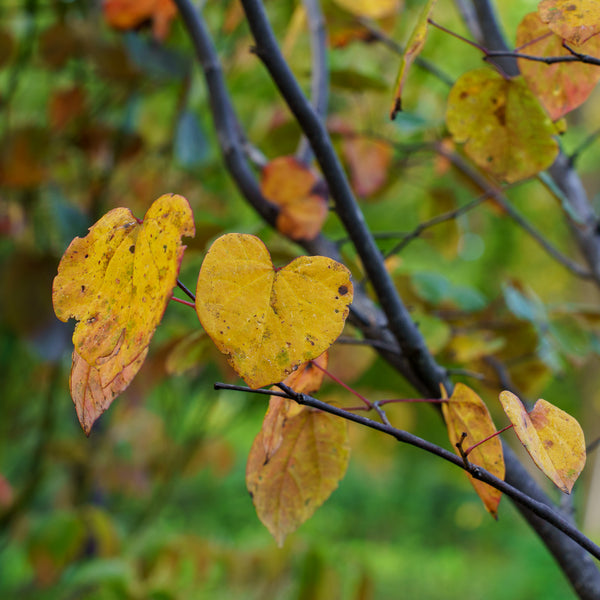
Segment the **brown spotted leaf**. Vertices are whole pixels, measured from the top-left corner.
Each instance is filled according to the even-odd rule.
[[[578,421],[557,407],[541,399],[537,401],[532,411],[528,413],[518,397],[509,391],[503,391],[500,395],[500,401],[513,426],[517,436],[540,470],[565,493],[570,493],[585,464],[586,458],[586,451],[584,435]]]
[[[558,153],[558,146],[553,136],[555,132],[554,126],[537,99],[528,88],[522,77],[508,79],[488,68],[480,68],[466,73],[457,80],[449,95],[446,118],[448,127],[455,142],[463,143],[466,154],[481,167],[499,178],[511,183],[534,175],[550,166]]]
[[[542,21],[548,24],[549,28],[566,41],[575,45],[581,44],[600,32],[600,3],[596,0],[542,0],[538,6],[538,12]]]
[[[256,388],[281,381],[299,365],[322,354],[340,335],[352,301],[353,291],[348,268],[323,256],[299,257],[283,268],[274,269],[269,253],[262,241],[255,236],[244,234],[227,234],[217,239],[206,254],[199,274],[196,293],[196,310],[201,324],[222,353],[226,354],[231,365],[250,387]]]

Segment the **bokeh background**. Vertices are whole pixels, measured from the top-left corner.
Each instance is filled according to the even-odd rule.
[[[110,26],[101,3],[78,0],[5,0],[0,13],[0,597],[26,599],[352,599],[416,598],[420,599],[563,600],[573,594],[548,553],[506,498],[501,503],[498,523],[488,516],[464,475],[448,463],[351,425],[352,457],[348,473],[333,496],[279,549],[257,518],[244,483],[245,460],[267,407],[263,397],[213,391],[213,382],[237,380],[203,335],[193,309],[172,302],[154,337],[145,367],[86,438],[80,429],[68,389],[72,326],[54,318],[51,299],[52,280],[65,247],[112,207],[126,206],[141,218],[154,199],[169,191],[187,196],[194,211],[198,234],[188,244],[180,279],[193,290],[204,251],[211,240],[228,230],[253,233],[265,240],[279,266],[298,254],[298,247],[264,225],[235,190],[221,162],[203,80],[180,21],[165,24],[152,13],[124,31]],[[499,426],[507,422],[497,407],[498,362],[530,398],[544,397],[580,419],[589,442],[599,434],[598,292],[554,262],[496,206],[486,205],[430,230],[389,260],[397,284],[440,362],[482,376],[462,379],[480,391]],[[422,221],[464,204],[480,193],[431,151],[431,141],[446,141],[444,118],[448,85],[423,69],[413,69],[405,89],[404,111],[392,125],[387,119],[399,58],[382,44],[361,42],[355,18],[331,0],[324,5],[331,36],[330,128],[372,230],[381,234],[384,252]],[[206,2],[203,12],[219,53],[237,112],[251,142],[268,158],[295,152],[300,132],[255,56],[237,1]],[[331,371],[370,399],[412,397],[413,391],[368,348],[338,345],[332,350]],[[577,258],[558,203],[538,180],[511,188],[510,201],[566,253]],[[597,206],[599,152],[592,135],[600,125],[598,94],[569,116],[561,144],[570,153],[585,145],[576,163]],[[270,16],[291,66],[307,89],[310,78],[310,46],[300,2],[267,2]],[[422,55],[454,79],[482,63],[480,52],[435,29]],[[594,453],[570,501],[585,534],[600,540],[599,475]],[[448,447],[444,426],[437,412],[422,404],[395,404],[388,409],[393,424]],[[392,39],[406,41],[422,3],[408,0],[392,16],[377,23]],[[499,2],[500,17],[511,42],[520,20],[537,2]],[[460,34],[469,35],[452,3],[440,3],[434,18]],[[347,403],[346,391],[329,382],[318,397]],[[324,233],[341,242],[345,234],[332,214]],[[356,277],[361,270],[348,243],[341,246]],[[535,475],[556,500],[559,495],[541,475]],[[357,140],[367,145],[368,170],[360,168],[365,159]]]

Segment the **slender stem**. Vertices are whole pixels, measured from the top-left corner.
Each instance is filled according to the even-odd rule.
[[[465,175],[503,208],[513,221],[528,233],[548,254],[574,274],[583,279],[589,279],[593,276],[591,272],[569,258],[556,248],[512,206],[506,197],[498,187],[489,182],[486,177],[472,167],[461,157],[457,154],[446,150],[442,145],[438,143],[437,151],[451,162],[455,168]]]
[[[501,429],[497,431],[481,440],[469,447],[464,451],[466,456],[467,456],[476,448],[480,445],[498,436],[505,431],[514,427],[512,423]]]
[[[178,278],[177,281],[177,286],[193,301],[197,300],[196,299],[195,294],[193,294]]]
[[[369,33],[372,38],[380,42],[396,54],[403,55],[405,50],[401,45],[387,35],[372,22],[363,18],[359,18],[358,21]],[[414,61],[414,65],[429,73],[448,86],[452,87],[454,83],[454,79],[439,68],[433,63],[417,55]]]
[[[358,392],[346,384],[333,374],[326,369],[320,365],[315,361],[310,361],[313,367],[315,367],[320,370],[331,379],[348,391],[363,402],[368,409],[372,409],[372,403],[366,398]]]
[[[451,30],[437,23],[430,18],[429,17],[428,23],[432,26],[473,47],[485,54],[487,54],[487,50],[479,44],[462,36]]]
[[[195,308],[195,304],[192,302],[181,299],[174,296],[173,297],[172,295],[171,300],[190,307]]]

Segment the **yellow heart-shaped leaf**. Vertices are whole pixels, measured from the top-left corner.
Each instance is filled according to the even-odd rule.
[[[244,234],[227,234],[217,239],[210,248],[203,262],[198,279],[196,294],[196,310],[203,327],[236,371],[250,387],[255,388],[281,381],[300,364],[317,357],[329,347],[341,333],[354,294],[348,269],[335,261],[321,256],[297,258],[284,268],[274,269],[269,253],[262,241],[255,236]]]

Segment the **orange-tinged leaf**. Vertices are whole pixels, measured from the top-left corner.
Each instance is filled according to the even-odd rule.
[[[401,6],[400,0],[333,0],[337,5],[357,16],[365,18],[379,19],[391,16],[397,13]]]
[[[412,32],[401,57],[400,65],[395,85],[394,98],[390,117],[393,120],[398,112],[402,110],[401,96],[407,74],[412,64],[421,51],[425,44],[427,36],[428,25],[428,21],[437,0],[428,0],[423,9],[415,27]]]
[[[328,363],[328,352],[326,351],[318,357],[301,365],[300,367],[287,376],[283,383],[299,393],[312,394],[320,389],[324,376],[324,372],[319,367],[323,369],[327,369]]]
[[[449,438],[456,452],[460,455],[455,445],[461,438],[464,431],[467,435],[463,442],[463,450],[492,435],[497,431],[486,406],[478,395],[467,386],[461,383],[457,383],[449,400],[442,404],[442,412],[447,425]],[[504,480],[505,468],[501,441],[497,435],[471,451],[467,457],[470,462],[485,469],[500,479]],[[472,477],[467,473],[468,477],[487,510],[496,518],[498,506],[502,495],[500,491]]]
[[[88,436],[95,422],[110,406],[115,398],[128,387],[142,365],[146,357],[148,349],[147,347],[128,365],[124,366],[118,365],[119,371],[113,378],[115,355],[105,363],[95,367],[90,365],[74,350],[72,360],[72,366],[69,385],[71,394],[81,427]]]
[[[588,97],[600,79],[600,70],[597,66],[574,62],[547,65],[541,62],[519,59],[519,68],[530,89],[538,97],[554,122],[583,103]],[[561,37],[551,32],[546,24],[541,21],[538,13],[530,13],[524,17],[517,30],[516,43],[523,53],[542,57],[571,56],[570,52],[563,47]],[[577,51],[600,59],[600,36],[595,36],[580,46]]]
[[[384,185],[388,177],[388,170],[393,154],[392,146],[386,142],[362,136],[352,136],[344,139],[342,149],[344,156],[348,163],[350,170],[352,187],[359,196],[366,197],[373,195]]]
[[[144,221],[140,223],[127,208],[118,208],[109,212],[91,227],[86,237],[74,239],[63,255],[53,285],[53,305],[57,317],[64,321],[74,317],[78,322],[73,335],[76,355],[89,366],[89,374],[81,364],[74,362],[71,387],[75,394],[73,398],[80,414],[91,401],[103,411],[116,395],[125,389],[141,365],[139,358],[146,353],[148,345],[170,299],[175,285],[184,248],[181,244],[181,237],[194,235],[193,217],[188,201],[180,195],[167,194],[155,201],[146,213]]]
[[[302,406],[288,399],[275,396],[270,397],[270,407],[265,417],[262,428],[265,457],[265,462],[278,449],[282,441],[283,427],[287,419],[292,417],[304,410]],[[298,393],[312,394],[320,388],[325,373],[311,363],[315,362],[325,370],[328,362],[328,353],[326,352],[314,360],[306,362],[288,376],[283,382]]]
[[[172,0],[104,0],[103,9],[106,20],[111,27],[124,30],[133,29],[145,21],[151,19],[153,23],[153,32],[156,38],[163,40],[168,34],[171,22],[177,14],[177,9]]]
[[[552,122],[521,77],[506,79],[497,72],[487,68],[480,68],[466,73],[455,83],[449,95],[446,119],[448,128],[456,142],[465,143],[465,153],[482,168],[510,183],[529,177],[550,166],[558,153],[558,146],[553,136],[555,132]]]
[[[346,422],[332,415],[304,407],[297,409],[292,401],[278,398],[272,400],[262,429],[255,439],[249,455],[246,472],[246,482],[259,518],[281,547],[286,536],[296,530],[299,525],[306,521],[337,487],[346,472],[349,458],[348,428]],[[277,441],[276,446],[265,441],[265,436]]]
[[[538,12],[542,21],[548,24],[549,28],[568,42],[578,46],[600,32],[600,4],[595,0],[542,0],[538,6]]]
[[[509,391],[503,391],[500,395],[500,401],[507,415],[514,426],[515,433],[540,470],[565,493],[570,493],[585,464],[586,454],[584,434],[577,420],[557,407],[541,399],[537,401],[532,411],[528,413],[518,397]]]
[[[81,87],[72,87],[65,90],[61,90],[53,93],[50,99],[49,106],[49,115],[52,128],[57,130],[61,130],[78,118],[84,114],[85,106],[85,90]]]
[[[320,355],[334,342],[342,331],[353,295],[350,273],[346,267],[326,257],[299,257],[283,268],[275,270],[268,251],[262,241],[255,236],[244,234],[227,234],[217,239],[206,254],[199,274],[196,293],[196,310],[202,325],[222,353],[226,354],[231,365],[250,387],[255,388],[281,381],[299,365]]]
[[[261,178],[261,190],[265,197],[279,207],[280,211],[277,218],[277,229],[295,240],[315,238],[321,230],[328,213],[326,195],[322,191],[323,185],[317,179],[313,172],[291,156],[275,158],[263,170]]]

